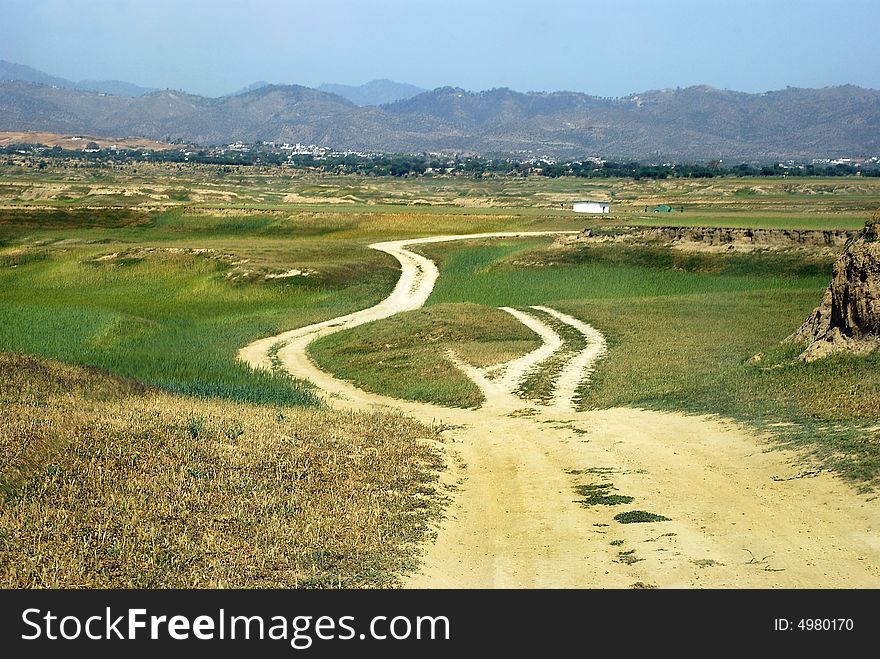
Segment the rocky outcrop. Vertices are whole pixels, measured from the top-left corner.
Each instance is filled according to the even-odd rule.
[[[866,354],[880,347],[880,216],[876,215],[859,236],[850,242],[834,266],[831,284],[826,290],[821,304],[810,315],[802,326],[785,341],[801,343],[807,345],[800,358],[805,361],[813,361],[838,351],[847,351],[859,354]]]

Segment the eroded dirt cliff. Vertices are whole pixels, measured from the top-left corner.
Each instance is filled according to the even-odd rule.
[[[865,355],[880,346],[880,213],[875,213],[874,217],[860,234],[848,244],[844,252],[835,263],[831,283],[826,290],[821,303],[810,315],[802,326],[785,341],[805,343],[806,347],[800,358],[806,361],[812,361],[843,350]]]

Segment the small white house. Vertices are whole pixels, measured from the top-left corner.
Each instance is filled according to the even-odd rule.
[[[596,201],[581,201],[573,203],[573,211],[580,213],[593,213],[606,214],[610,212],[610,202]]]

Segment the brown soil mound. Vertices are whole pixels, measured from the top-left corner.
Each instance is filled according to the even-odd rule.
[[[610,233],[586,229],[576,236],[562,238],[560,242],[662,242],[674,248],[690,251],[706,251],[710,252],[767,250],[799,248],[824,249],[838,249],[858,235],[859,231],[843,230],[758,229],[746,228],[664,226],[658,227],[630,227],[617,227]]]
[[[864,355],[880,346],[880,213],[875,213],[874,217],[858,237],[849,244],[834,266],[832,280],[823,297],[822,303],[810,315],[800,329],[785,340],[792,342],[802,342],[808,346],[799,358],[805,361],[812,361],[842,350]]]

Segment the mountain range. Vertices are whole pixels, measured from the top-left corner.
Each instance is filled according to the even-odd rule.
[[[338,94],[295,85],[264,85],[226,97],[208,98],[172,90],[155,91],[138,96],[107,95],[33,81],[0,81],[0,130],[90,134],[117,138],[133,136],[198,145],[267,141],[313,144],[360,151],[405,152],[439,152],[490,155],[529,155],[571,158],[596,157],[650,161],[686,161],[722,159],[726,162],[775,160],[880,155],[880,91],[847,85],[817,89],[790,88],[757,94],[714,89],[706,86],[650,91],[621,98],[602,98],[576,92],[517,92],[506,88],[475,92],[446,86],[381,105],[361,105]]]
[[[407,99],[424,92],[427,90],[405,83],[400,83],[386,79],[371,81],[358,86],[350,85],[325,83],[315,88],[319,91],[338,95],[361,107],[368,106],[377,106]],[[265,81],[257,81],[237,91],[233,95],[239,95],[272,85]]]
[[[49,74],[29,66],[0,59],[0,81],[11,81],[18,80],[78,91],[90,91],[118,96],[135,97],[158,91],[158,88],[149,88],[118,80],[89,80],[73,81]],[[357,86],[327,83],[320,85],[317,90],[339,95],[360,106],[380,105],[410,98],[427,90],[416,86],[385,79],[377,79]],[[261,80],[250,84],[229,95],[233,96],[253,91],[272,84]]]
[[[48,74],[29,66],[0,60],[0,81],[6,81],[19,80],[72,90],[96,92],[121,96],[134,97],[157,91],[155,88],[148,88],[117,80],[84,80],[76,82]]]
[[[336,84],[322,84],[316,88],[320,91],[335,94],[347,99],[359,106],[380,106],[400,100],[405,100],[427,91],[419,87],[386,79],[380,79],[371,81],[359,86]]]

